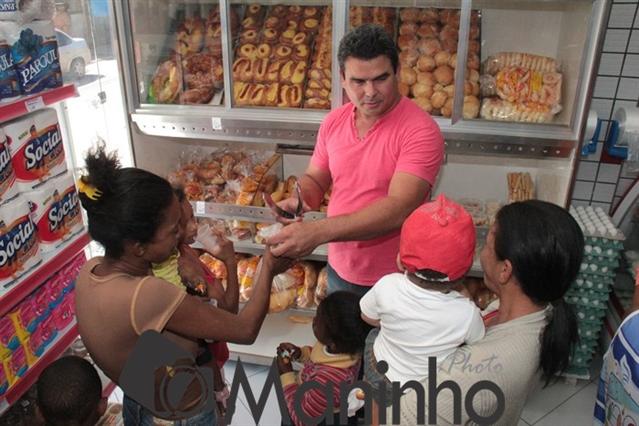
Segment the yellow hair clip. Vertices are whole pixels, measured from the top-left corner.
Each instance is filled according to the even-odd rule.
[[[103,193],[98,189],[94,186],[87,183],[81,177],[77,182],[77,186],[78,192],[82,193],[88,198],[92,200],[97,201],[101,197]]]

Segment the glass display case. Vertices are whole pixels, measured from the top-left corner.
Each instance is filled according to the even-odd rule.
[[[588,94],[592,89],[593,71],[598,61],[597,49],[602,43],[601,29],[609,10],[609,0],[528,1],[524,0],[307,0],[289,1],[267,0],[256,2],[233,0],[129,0],[117,5],[126,78],[135,95],[128,100],[135,123],[147,123],[151,115],[171,126],[156,127],[154,135],[191,137],[187,129],[197,129],[199,137],[231,140],[235,128],[252,141],[267,141],[264,130],[279,128],[275,123],[294,123],[301,132],[289,139],[311,146],[318,126],[328,110],[348,101],[341,89],[335,47],[347,30],[365,23],[381,24],[390,34],[400,49],[399,85],[401,92],[434,116],[449,140],[505,141],[509,137],[570,142],[573,148],[578,144],[588,105]],[[565,150],[547,150],[544,155],[565,154]],[[154,126],[140,125],[149,133]],[[220,120],[210,123],[211,114]],[[270,135],[276,138],[283,136],[276,132]]]

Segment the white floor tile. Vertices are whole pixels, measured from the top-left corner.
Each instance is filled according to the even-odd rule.
[[[277,399],[274,388],[272,386],[267,401],[259,421],[259,425],[274,426],[281,424],[281,415]],[[262,366],[262,370],[248,377],[249,382],[254,399],[257,405],[267,377],[268,370]],[[249,406],[246,395],[241,387],[238,393],[238,400],[237,407],[242,406],[251,422],[244,424],[251,425],[256,424],[250,413]],[[239,424],[234,419],[233,424]],[[249,374],[247,368],[247,375]]]
[[[247,377],[250,377],[261,372],[264,372],[268,370],[268,367],[260,365],[253,364],[242,362],[243,367],[246,373]],[[230,383],[232,382],[234,373],[237,363],[234,361],[228,360],[224,365],[224,372],[226,380]]]
[[[522,419],[520,419],[517,425],[518,426],[530,426],[529,423],[528,423]]]
[[[249,412],[242,403],[238,403],[231,422],[230,425],[233,426],[243,426],[254,425],[256,424]]]
[[[593,413],[597,387],[597,383],[589,383],[588,385],[557,408],[534,424],[536,426],[577,425],[592,425],[593,421]]]
[[[556,383],[552,384],[547,387],[542,389],[541,383],[530,393],[521,416],[521,418],[530,424],[534,424],[554,409],[555,409],[589,384],[585,381],[579,381],[576,385],[568,384],[561,380]]]

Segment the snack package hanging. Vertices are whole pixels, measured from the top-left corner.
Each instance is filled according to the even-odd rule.
[[[0,103],[10,101],[17,98],[21,95],[17,74],[13,62],[11,54],[11,47],[2,31],[0,29]],[[0,7],[3,5],[0,2]]]
[[[1,204],[13,198],[18,195],[19,191],[14,170],[11,161],[11,156],[6,137],[0,128],[0,204]]]
[[[28,202],[23,198],[19,196],[4,205],[0,211],[0,285],[6,285],[31,269],[40,262],[39,244],[35,225],[31,217]]]
[[[50,180],[36,190],[25,193],[24,197],[29,201],[32,213],[33,220],[36,224],[42,252],[47,252],[55,249],[82,229],[82,223],[79,200],[72,176],[68,173],[60,177]]]
[[[60,87],[63,82],[60,64],[57,39],[53,25],[50,20],[42,20],[20,24],[12,22],[1,22],[4,36],[11,48],[11,56],[22,94],[27,95],[35,94],[44,90]]]
[[[66,171],[67,169],[62,138],[55,109],[47,108],[11,122],[2,127],[7,138],[12,159],[12,163],[20,191],[25,192],[30,191],[47,180]]]

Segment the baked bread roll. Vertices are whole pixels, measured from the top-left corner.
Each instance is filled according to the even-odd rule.
[[[416,66],[419,71],[426,72],[432,71],[435,69],[436,65],[436,61],[433,57],[428,55],[425,55],[420,57],[418,61]],[[441,53],[446,53],[444,52],[438,52],[438,56]]]
[[[427,38],[431,37],[433,38],[437,38],[440,30],[438,25],[435,23],[424,23],[418,27],[417,32],[416,30],[417,35],[423,38]]]
[[[415,8],[405,8],[400,11],[400,18],[402,22],[417,22],[419,18],[420,14],[420,13],[419,9]]]
[[[277,82],[279,81],[279,77],[280,71],[284,63],[284,61],[277,60],[269,63],[267,70],[266,77],[266,81],[269,82]]]
[[[412,67],[416,64],[419,58],[419,52],[415,49],[407,49],[402,51],[399,55],[400,64],[403,66]]]
[[[307,98],[304,102],[304,108],[319,109],[330,109],[331,107],[331,102],[329,99],[323,98],[314,97],[312,98]]]
[[[303,260],[300,264],[304,271],[304,281],[303,286],[299,287],[296,302],[297,306],[303,308],[311,308],[314,304],[314,294],[317,283],[317,273],[314,266],[310,263]]]
[[[420,108],[429,113],[433,111],[432,105],[429,98],[425,97],[415,97],[413,100]]]
[[[257,49],[255,45],[250,43],[246,44],[244,44],[240,46],[239,52],[239,56],[251,59],[255,59],[257,56]]]
[[[268,68],[268,59],[254,59],[251,63],[252,74],[254,81],[259,83],[267,81],[266,76]]]
[[[315,305],[319,305],[324,298],[326,297],[328,284],[327,268],[323,267],[318,274],[316,287],[315,290],[314,299]]]
[[[278,107],[287,107],[296,108],[301,106],[302,100],[302,85],[290,85],[282,84],[280,90],[279,98]]]
[[[415,98],[422,97],[428,99],[432,96],[433,92],[433,86],[425,83],[421,83],[417,82],[412,86],[411,91],[412,93]]]
[[[451,84],[454,79],[454,74],[453,69],[446,65],[442,65],[433,70],[433,74],[437,82],[445,86]]]
[[[193,53],[198,53],[201,49],[204,41],[205,27],[204,21],[200,17],[186,18],[178,28],[177,33],[177,42],[176,49],[177,53],[184,56]]]
[[[433,56],[437,53],[442,50],[442,44],[438,39],[434,38],[424,38],[417,43],[417,47],[420,52],[425,55]]]
[[[181,68],[173,58],[160,64],[156,70],[153,78],[151,82],[152,89],[158,103],[173,103],[179,96],[182,90],[182,80],[183,80]]]
[[[291,47],[286,45],[279,45],[275,50],[275,55],[278,60],[288,60],[291,56],[293,51]]]
[[[273,28],[266,28],[262,33],[262,39],[264,42],[272,45],[278,42],[279,38],[279,31]]]
[[[272,50],[270,45],[266,43],[261,43],[263,44],[258,45],[256,54],[257,58],[262,59],[266,59],[270,58]]]
[[[279,94],[280,87],[279,83],[272,83],[267,85],[265,94],[264,105],[267,106],[277,106]]]
[[[428,8],[420,10],[418,19],[420,22],[425,23],[436,24],[439,20],[439,14],[437,9],[433,8]]]
[[[433,93],[433,94],[430,99],[432,107],[438,109],[442,108],[445,104],[448,98],[447,94],[443,91],[438,90]]]
[[[244,106],[249,104],[250,99],[251,89],[252,89],[251,84],[243,82],[234,82],[234,94],[235,104],[239,106]]]
[[[270,16],[265,20],[264,24],[264,28],[267,29],[278,29],[281,25],[280,19],[276,16]]]

